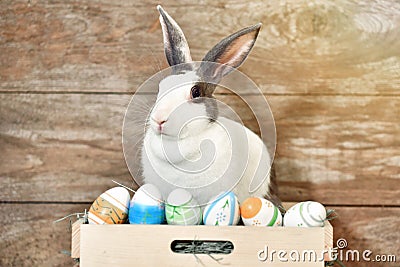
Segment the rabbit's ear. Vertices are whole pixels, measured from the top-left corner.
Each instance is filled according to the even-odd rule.
[[[206,54],[200,67],[201,75],[215,78],[217,82],[224,76],[242,64],[250,52],[255,42],[262,24],[258,22],[258,24],[243,29],[225,38],[216,45]],[[225,65],[224,66],[213,64],[207,64],[207,62],[212,62]]]
[[[188,44],[184,35],[181,29],[171,16],[158,4],[157,8],[160,14],[160,22],[162,27],[164,43],[165,54],[168,62],[170,66],[174,66],[183,63],[187,63],[192,62]]]

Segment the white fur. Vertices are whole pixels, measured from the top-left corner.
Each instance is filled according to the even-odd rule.
[[[271,159],[263,142],[259,137],[241,124],[223,117],[219,117],[216,122],[210,122],[207,117],[205,105],[192,103],[190,99],[190,89],[198,78],[193,71],[185,74],[169,76],[160,83],[158,99],[149,117],[164,117],[161,119],[166,121],[160,134],[155,122],[150,118],[150,126],[145,135],[142,156],[142,162],[144,182],[156,185],[161,191],[165,199],[176,186],[187,188],[202,205],[221,192],[232,189],[237,194],[240,202],[251,195],[260,196],[267,194],[270,180],[269,174]],[[253,193],[249,193],[249,188],[255,189],[259,184],[264,181],[260,187]]]
[[[195,103],[191,98],[191,88],[200,78],[192,71],[182,74],[169,76],[160,82],[157,100],[151,112],[145,137],[142,153],[142,162],[144,182],[156,185],[161,191],[165,199],[175,187],[183,187],[190,191],[200,204],[204,204],[222,191],[233,190],[241,202],[250,195],[261,196],[268,193],[270,178],[271,159],[263,142],[258,136],[242,125],[238,123],[223,117],[218,117],[215,122],[210,122],[205,103]],[[185,36],[177,23],[160,6],[156,6],[161,15],[160,20],[163,32],[165,51],[170,64],[174,65],[192,62],[189,49]],[[241,64],[249,52],[255,40],[255,36],[251,41],[247,42],[240,47],[230,46],[229,42],[224,49],[229,52],[224,58],[225,62],[220,62],[217,58],[206,60],[236,67]],[[224,68],[216,68],[214,77],[225,76]],[[254,31],[259,30],[260,26],[250,28],[248,33],[254,36]]]

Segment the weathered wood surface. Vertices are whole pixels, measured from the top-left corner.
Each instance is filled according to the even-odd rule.
[[[348,246],[342,250],[344,254],[349,250],[358,250],[361,256],[364,250],[372,250],[371,260],[377,255],[396,255],[396,262],[368,262],[362,261],[358,262],[354,262],[350,260],[344,263],[346,267],[355,266],[380,266],[384,267],[389,266],[399,266],[400,256],[400,208],[362,207],[330,207],[336,210],[339,216],[338,218],[332,221],[334,229],[334,241],[342,238],[346,239]]]
[[[69,256],[60,252],[71,250],[71,235],[69,219],[55,224],[54,221],[67,215],[78,212],[83,212],[85,208],[88,209],[90,205],[69,204],[65,205],[49,204],[0,204],[0,210],[2,215],[2,222],[0,226],[0,234],[1,238],[0,247],[0,266],[74,266],[74,262]]]
[[[0,230],[1,239],[0,248],[1,253],[0,266],[73,266],[74,262],[66,255],[59,253],[63,250],[70,251],[70,230],[68,221],[53,224],[54,220],[75,212],[81,212],[91,204],[84,205],[58,204],[27,204],[23,205],[15,204],[0,204],[0,211],[4,214]],[[335,239],[344,238],[348,241],[348,249],[356,249],[362,251],[368,249],[373,251],[373,255],[384,254],[400,255],[400,247],[399,243],[400,237],[400,208],[372,208],[334,207],[340,216],[333,221]],[[377,263],[353,262],[346,262],[346,267],[357,266],[399,266],[394,263],[381,264]]]
[[[183,29],[191,46],[194,59],[199,60],[219,40],[241,28],[259,22],[264,24],[254,50],[241,70],[248,75],[260,86],[265,93],[282,94],[400,95],[400,5],[399,1],[333,2],[328,0],[308,1],[251,1],[205,1],[195,2],[186,0],[174,1],[161,1],[166,9],[176,18]],[[84,1],[0,1],[0,91],[45,91],[50,92],[63,91],[134,92],[139,84],[166,65],[163,54],[161,30],[157,22],[158,17],[155,7],[160,1]]]
[[[245,1],[207,0],[196,2],[185,0],[168,0],[161,3],[183,28],[192,50],[193,59],[199,60],[220,39],[241,28],[262,21],[263,26],[253,51],[241,70],[253,79],[267,97],[276,120],[278,144],[276,166],[281,198],[286,201],[319,200],[325,204],[354,206],[337,208],[340,217],[334,221],[335,239],[345,237],[351,249],[370,249],[376,254],[395,254],[399,262],[400,174],[400,3],[394,0],[348,1]],[[113,186],[112,179],[134,186],[124,161],[121,144],[121,131],[124,112],[131,95],[140,84],[160,69],[166,67],[156,6],[161,1],[87,1],[18,1],[4,0],[0,5],[0,202],[13,202],[17,204],[0,204],[2,215],[0,254],[0,266],[72,266],[75,262],[58,252],[70,248],[70,235],[65,224],[52,225],[54,219],[82,210],[91,204],[28,204],[20,201],[91,202],[103,191]],[[243,108],[235,97],[226,94],[217,96],[239,111],[246,125],[257,132],[256,125],[248,109]],[[398,263],[350,263],[345,266],[398,266]]]
[[[276,159],[276,168],[281,197],[286,201],[296,201],[314,199],[331,204],[365,204],[400,205],[399,168],[400,125],[397,121],[400,116],[400,98],[390,97],[369,97],[311,96],[305,98],[301,96],[267,96],[276,120],[278,143]],[[0,140],[2,151],[0,158],[0,201],[91,201],[106,189],[113,185],[111,178],[131,185],[132,181],[124,161],[121,142],[121,132],[124,113],[130,99],[130,95],[84,94],[0,94]],[[248,109],[232,96],[219,94],[218,98],[233,107],[251,129],[257,130],[257,125]]]

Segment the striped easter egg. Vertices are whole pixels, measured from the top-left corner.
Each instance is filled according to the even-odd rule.
[[[282,216],[278,208],[269,201],[263,198],[257,197],[252,197],[247,199],[241,204],[240,209],[242,220],[245,225],[258,226],[278,226],[282,225]]]
[[[93,203],[90,208],[88,214],[88,218],[89,224],[120,224],[125,223],[128,217],[128,209],[130,197],[128,190],[122,187],[114,187],[101,194]]]
[[[235,225],[239,222],[240,218],[240,213],[238,200],[233,192],[222,192],[211,200],[205,208],[203,212],[203,223],[206,225],[224,226],[229,225]]]
[[[179,188],[173,191],[169,194],[165,208],[165,212],[166,218],[168,224],[179,225],[197,225],[202,222],[201,209],[197,202],[193,197],[189,191]]]
[[[284,226],[293,227],[323,227],[327,216],[325,207],[320,203],[312,201],[302,202],[298,203],[290,208],[285,214],[284,219]]]

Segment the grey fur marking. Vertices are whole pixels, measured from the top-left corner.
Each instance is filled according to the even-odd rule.
[[[210,122],[215,121],[218,116],[218,112],[217,103],[213,95],[214,90],[221,79],[235,68],[239,67],[246,58],[254,45],[256,39],[261,26],[261,24],[256,24],[256,25],[245,28],[225,38],[212,48],[203,59],[197,72],[197,75],[204,81],[210,81],[208,82],[198,82],[196,85],[200,87],[202,97],[198,100],[206,98],[210,98],[205,102],[207,115],[210,117]],[[253,34],[252,38],[252,42],[248,49],[241,54],[241,57],[236,64],[230,65],[211,64],[208,62],[220,63],[219,59],[226,53],[229,52],[235,40],[247,34]]]
[[[194,99],[193,100],[194,103],[203,103],[205,104],[207,116],[209,117],[210,122],[215,122],[218,117],[219,113],[217,104],[217,100],[214,98],[213,93],[216,87],[216,84],[209,83],[205,82],[197,82],[196,84],[200,89],[200,98]]]
[[[280,194],[279,193],[276,176],[275,168],[275,164],[273,162],[270,171],[270,179],[269,190],[269,194],[264,195],[264,199],[265,198],[270,201],[277,207],[278,207],[281,213],[283,214],[285,213],[285,209],[283,208],[282,203],[278,196]]]
[[[163,25],[164,37],[165,38],[164,43],[165,54],[169,65],[173,68],[174,73],[177,73],[183,70],[191,70],[190,65],[188,64],[178,65],[183,63],[187,63],[186,61],[185,52],[181,49],[187,46],[187,42],[184,36],[181,32],[181,28],[175,28],[179,26],[177,26],[176,22],[172,22],[169,18],[166,12],[160,7],[158,9],[161,16],[160,21]]]
[[[202,63],[200,67],[201,76],[205,77],[213,77],[218,83],[222,77],[228,74],[235,68],[239,67],[244,61],[247,57],[253,47],[258,35],[259,31],[261,27],[261,23],[245,28],[237,32],[230,35],[222,40],[211,49],[205,56],[202,60],[204,62],[212,62],[221,63],[220,59],[225,53],[229,52],[231,47],[236,39],[247,34],[253,34],[253,38],[252,42],[250,46],[241,56],[240,60],[238,60],[236,64],[230,65],[231,66],[226,65],[226,68],[217,69],[212,67],[208,64]]]

